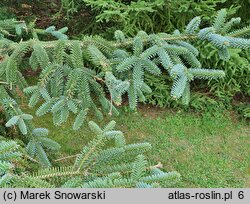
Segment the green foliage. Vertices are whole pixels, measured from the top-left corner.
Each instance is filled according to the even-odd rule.
[[[249,61],[247,58],[247,51],[242,52],[241,50],[229,50],[230,56],[231,54],[231,59],[227,61],[222,61],[216,56],[216,52],[215,48],[210,45],[205,45],[206,49],[207,48],[201,56],[204,63],[208,63],[206,62],[207,58],[213,64],[222,67],[223,65],[225,72],[225,78],[224,78],[220,81],[214,81],[209,82],[209,88],[210,86],[212,92],[217,96],[221,98],[234,97],[237,93],[241,93],[246,96],[250,94],[249,89],[249,82],[248,77],[250,73],[249,66]],[[211,53],[207,57],[206,53]]]
[[[50,33],[50,34],[58,39],[60,39],[65,40],[63,39],[68,39],[67,35],[63,34],[67,32],[68,28],[66,27],[62,28],[58,30],[56,30],[55,26],[51,26],[49,27],[45,30],[45,32]]]
[[[172,104],[172,99],[182,99],[182,105],[201,108],[205,105],[215,104],[215,100],[197,95],[190,96],[190,89],[197,80],[209,80],[209,84],[218,96],[222,89],[215,82],[220,82],[231,69],[223,71],[216,68],[221,68],[217,62],[212,66],[198,60],[199,52],[193,43],[207,43],[225,63],[235,59],[239,59],[239,67],[244,66],[243,72],[247,69],[249,62],[243,58],[238,50],[250,48],[249,33],[249,26],[233,30],[234,26],[240,23],[240,18],[233,18],[227,22],[227,11],[223,9],[219,12],[211,26],[200,29],[201,17],[196,17],[191,20],[184,29],[176,30],[171,34],[164,33],[148,34],[140,29],[154,31],[155,22],[162,14],[156,10],[167,11],[165,1],[132,1],[127,4],[121,1],[108,3],[101,1],[83,1],[100,13],[97,17],[98,21],[112,21],[122,27],[123,31],[115,31],[115,41],[108,41],[99,37],[84,37],[80,40],[68,40],[66,27],[58,30],[52,25],[45,30],[37,29],[31,24],[27,28],[23,22],[9,21],[0,21],[0,31],[2,35],[0,42],[0,100],[4,110],[6,122],[5,126],[21,133],[25,136],[26,150],[29,159],[36,161],[46,167],[51,167],[52,164],[45,150],[55,151],[61,148],[59,144],[48,138],[48,130],[44,128],[35,128],[32,123],[32,115],[24,114],[16,102],[23,96],[22,89],[29,98],[29,107],[37,107],[36,115],[40,116],[50,113],[53,117],[54,125],[61,125],[67,121],[70,115],[74,115],[73,129],[78,130],[84,123],[88,114],[92,111],[98,119],[103,119],[103,113],[119,115],[116,107],[122,104],[125,95],[127,95],[130,108],[135,111],[139,102],[144,102],[150,98],[145,94],[150,94],[152,90],[149,79],[157,80],[164,73],[164,78],[161,82],[159,90],[165,92],[168,103]],[[142,154],[150,149],[149,143],[127,145],[123,136],[122,132],[114,130],[114,122],[110,123],[102,129],[95,122],[89,122],[90,129],[97,135],[76,157],[75,163],[70,166],[47,168],[35,173],[18,174],[12,170],[16,167],[11,160],[0,160],[0,186],[23,187],[158,187],[167,182],[169,187],[180,177],[177,172],[164,173],[155,166],[151,167]],[[40,73],[35,85],[29,86],[22,75],[22,70],[30,68]],[[32,35],[33,39],[16,42],[9,40],[15,37],[12,33],[22,35],[23,30]],[[0,148],[9,150],[8,155],[16,154],[17,147],[8,149],[13,144],[1,143]],[[249,85],[245,73],[241,73],[238,77],[243,79],[241,85],[249,93]],[[58,41],[42,41],[40,37],[49,34],[54,36]],[[65,5],[71,7],[70,13],[74,12],[75,1],[64,1]],[[249,118],[249,108],[243,107],[242,112]],[[233,94],[241,90],[233,85],[229,83],[234,89]],[[132,38],[126,38],[127,34],[134,35],[135,31],[139,33]],[[214,1],[214,5],[225,1]],[[170,20],[170,9],[167,16]],[[166,24],[171,25],[169,19]],[[5,152],[0,155],[5,157]],[[210,52],[204,56],[210,56]],[[242,69],[236,68],[237,72]],[[110,142],[114,144],[111,148]]]
[[[245,39],[240,38],[236,41],[230,38],[225,39],[225,38],[217,34],[212,34],[213,30],[223,33],[228,36],[230,35],[234,36],[243,36],[247,37],[249,34],[249,27],[247,26],[242,29],[237,29],[232,31],[228,31],[241,22],[239,18],[233,18],[228,21],[227,18],[228,14],[224,8],[218,14],[213,23],[213,27],[200,30],[199,34],[202,39],[208,39],[208,41],[197,41],[196,44],[200,52],[200,62],[206,67],[219,67],[225,71],[225,77],[219,80],[209,80],[209,90],[202,81],[195,80],[195,90],[207,92],[206,95],[198,93],[193,95],[190,106],[198,110],[204,109],[206,107],[206,103],[214,106],[218,105],[221,109],[221,101],[224,101],[224,108],[231,108],[233,97],[236,97],[236,94],[241,94],[247,97],[249,94],[249,61],[248,57],[249,50],[236,49],[232,49],[229,47],[234,47],[235,43],[242,43]],[[166,81],[171,82],[169,78],[162,74],[159,78],[148,76],[147,79],[148,83],[152,86],[153,92],[146,95],[147,101],[155,105],[176,107],[181,105],[178,103],[173,103],[170,99],[169,94],[164,90],[170,90],[169,86],[162,84]],[[196,28],[196,23],[199,22],[199,18],[194,18],[187,27],[186,32],[192,28]],[[197,77],[199,75],[198,70],[196,70]],[[245,47],[240,45],[240,49]]]
[[[14,141],[0,142],[0,186],[17,187],[38,187],[43,188],[60,187],[105,188],[128,187],[141,187],[145,186],[150,187],[160,187],[164,181],[166,186],[171,186],[180,180],[180,175],[176,172],[164,172],[157,168],[159,166],[149,166],[145,156],[141,155],[148,151],[151,147],[149,143],[127,144],[121,131],[114,131],[115,123],[113,120],[102,129],[95,123],[91,121],[89,125],[91,129],[97,136],[87,144],[77,156],[73,165],[69,166],[48,168],[42,169],[37,172],[27,172],[19,174],[15,171],[16,166],[12,163],[13,159],[23,159],[17,149],[18,145]],[[34,131],[42,137],[44,136],[44,132],[40,129]],[[109,146],[111,142],[112,147]]]
[[[0,20],[15,18],[16,17],[11,11],[10,7],[7,5],[5,5],[5,1],[1,1],[0,4]]]
[[[244,102],[246,103],[241,102],[237,104],[236,104],[234,108],[235,108],[235,109],[242,117],[248,121],[249,121],[250,117],[250,109],[249,102]]]
[[[226,11],[222,10],[217,15],[212,26],[201,29],[199,27],[201,20],[197,17],[190,21],[183,33],[177,30],[172,34],[162,33],[149,35],[141,30],[134,38],[126,38],[122,31],[115,32],[116,41],[109,42],[99,37],[85,37],[81,41],[61,39],[57,41],[44,42],[37,39],[16,43],[3,40],[0,44],[2,48],[1,52],[5,59],[1,62],[2,81],[6,84],[5,89],[10,93],[15,86],[22,89],[19,82],[22,77],[19,68],[25,61],[29,61],[30,67],[35,70],[42,69],[36,85],[26,87],[24,91],[29,97],[29,106],[33,107],[39,104],[36,115],[40,116],[52,112],[54,125],[61,125],[66,122],[70,114],[76,115],[73,127],[76,131],[84,122],[88,112],[93,112],[98,119],[103,119],[103,113],[118,115],[118,112],[114,105],[121,105],[123,95],[127,94],[130,108],[136,111],[137,104],[146,100],[145,93],[150,93],[151,89],[144,79],[146,74],[160,76],[164,70],[169,74],[172,84],[170,94],[173,99],[182,98],[183,104],[188,105],[190,98],[190,83],[197,79],[212,80],[225,77],[225,73],[221,70],[203,68],[198,58],[199,51],[192,45],[192,41],[205,41],[217,48],[220,57],[225,60],[231,56],[222,56],[222,53],[228,53],[229,48],[249,49],[249,39],[237,37],[243,35],[250,30],[244,30],[237,34],[233,33],[231,27],[225,19]],[[17,121],[23,134],[27,132],[22,119]],[[106,94],[110,95],[110,101]]]
[[[127,34],[134,34],[140,30],[150,31],[153,32],[154,24],[152,16],[156,18],[161,16],[158,13],[158,16],[156,11],[163,10],[165,4],[165,0],[161,0],[151,1],[150,0],[144,1],[121,1],[107,0],[109,1],[99,0],[95,1],[91,0],[83,0],[82,2],[91,7],[95,11],[97,12],[96,18],[96,22],[99,23],[106,22],[106,23],[110,22],[115,24]]]
[[[47,139],[48,131],[49,130],[42,128],[34,128],[31,122],[30,122],[33,118],[31,115],[23,113],[19,107],[17,105],[16,101],[10,98],[4,98],[1,102],[6,114],[6,118],[8,119],[7,123],[4,125],[7,127],[18,127],[20,131],[25,137],[25,139],[29,141],[26,148],[29,155],[33,158],[37,157],[38,161],[42,164],[41,165],[48,166],[52,165],[51,164],[45,152],[44,148],[52,150],[58,150],[60,147],[60,145],[54,141],[48,138]],[[1,90],[3,90],[2,87]]]
[[[226,47],[221,48],[218,52],[214,43],[210,44],[203,42],[198,45],[199,47],[203,47],[201,54],[201,61],[205,64],[209,64],[213,66],[217,66],[222,67],[225,71],[226,77],[219,81],[209,82],[211,89],[215,94],[215,95],[223,98],[228,97],[233,97],[237,93],[241,93],[245,95],[249,95],[249,82],[248,78],[249,72],[249,59],[248,55],[249,51],[247,50],[242,51],[241,49],[229,49]],[[219,25],[219,17],[220,17],[223,24],[219,26],[221,31],[226,29],[224,28],[228,28],[228,23],[232,22],[232,20],[225,22],[226,14],[224,10],[222,10],[220,15],[218,14],[217,20]],[[249,31],[249,27],[246,26],[245,28],[234,31],[229,33],[229,35],[247,36],[250,33],[245,31]],[[221,58],[226,60],[224,62],[218,58],[217,52]],[[236,42],[231,42],[232,46]],[[238,24],[241,21],[237,21]],[[225,16],[220,16],[222,14]],[[230,40],[228,42],[230,45]]]
[[[170,93],[172,80],[165,72],[159,77],[150,75],[146,75],[145,80],[147,84],[151,87],[152,91],[151,93],[145,95],[146,103],[163,108],[168,108],[179,109],[183,110],[187,112],[193,111],[200,112],[208,112],[206,111],[215,112],[213,111],[219,112],[225,109],[229,105],[229,101],[222,100],[213,96],[212,93],[206,93],[202,90],[198,91],[196,86],[195,90],[192,90],[192,97],[190,97],[190,92],[183,92],[186,94],[182,98],[182,100],[173,100]],[[197,82],[193,82],[193,84],[197,85]],[[189,104],[186,102],[189,101]]]
[[[200,16],[207,21],[216,15],[216,11],[225,5],[224,7],[230,7],[230,14],[234,14],[235,12],[240,10],[241,2],[238,2],[226,0],[206,0],[199,2],[184,0],[175,1],[173,0],[142,0],[138,1],[110,0],[61,0],[61,7],[60,12],[66,13],[67,18],[72,17],[77,18],[77,12],[80,13],[90,12],[92,16],[90,25],[85,26],[84,31],[88,33],[110,36],[115,30],[119,29],[129,35],[134,35],[141,30],[152,33],[163,32],[168,32],[178,28],[182,29],[194,16]],[[105,28],[107,32],[103,33],[101,28]]]
[[[1,141],[0,144],[0,175],[1,177],[6,174],[7,174],[13,170],[14,166],[12,163],[14,161],[20,159],[21,153],[17,151],[18,147],[18,145],[13,141]],[[3,180],[2,177],[0,180]]]
[[[15,34],[19,35],[19,36],[25,31],[27,31],[27,27],[24,21],[19,21],[12,19],[9,19],[5,20],[0,20],[0,38],[1,40],[4,36],[11,37],[15,36]]]
[[[209,88],[213,95],[223,101],[227,108],[231,108],[233,105],[233,108],[237,109],[238,98],[248,98],[250,94],[249,89],[249,76],[250,72],[249,65],[250,60],[249,55],[249,50],[235,49],[221,48],[223,49],[218,51],[212,44],[208,44],[204,42],[200,42],[197,46],[201,49],[201,53],[200,58],[202,64],[214,66],[218,67],[222,67],[225,72],[225,76],[223,79],[214,81],[209,81]],[[230,35],[249,36],[249,32],[245,32],[250,29],[247,25],[245,28],[234,31],[229,33]],[[223,25],[221,25],[221,29],[225,30],[233,19],[229,21],[225,21]],[[248,115],[239,110],[239,112],[241,115],[246,117]],[[221,60],[220,57],[221,57],[226,60]],[[244,100],[241,101],[244,103]]]
[[[6,39],[0,40],[0,52],[3,59],[0,64],[1,95],[0,99],[6,113],[7,127],[18,127],[21,133],[26,136],[28,154],[33,158],[37,158],[40,163],[45,166],[51,166],[51,164],[44,149],[56,150],[60,147],[57,143],[47,137],[48,133],[47,129],[40,129],[34,128],[31,122],[32,116],[22,112],[13,98],[18,98],[17,91],[24,89],[24,93],[29,95],[29,107],[39,106],[36,112],[37,117],[49,113],[53,114],[53,121],[55,125],[62,125],[72,114],[76,116],[72,127],[77,130],[82,126],[88,113],[93,112],[98,119],[103,119],[103,113],[118,115],[115,105],[121,106],[123,95],[127,94],[130,108],[135,111],[138,101],[142,102],[146,100],[145,93],[150,93],[151,89],[145,80],[145,75],[161,75],[163,71],[169,74],[172,84],[170,94],[172,98],[177,99],[182,98],[183,104],[187,105],[190,100],[190,83],[195,79],[215,79],[224,77],[225,73],[220,70],[204,69],[198,59],[198,50],[191,44],[191,40],[210,42],[214,46],[221,52],[231,48],[249,48],[249,39],[236,37],[248,34],[248,29],[233,32],[224,28],[228,25],[225,19],[225,14],[223,9],[216,18],[212,27],[199,29],[200,20],[199,16],[190,21],[183,33],[177,30],[172,34],[161,33],[149,35],[141,30],[134,38],[126,38],[120,30],[115,33],[116,41],[109,42],[99,37],[85,37],[82,41],[61,39],[56,41],[39,41],[39,34],[45,34],[39,30],[35,30],[35,39],[17,43]],[[37,83],[31,86],[27,85],[22,75],[21,68],[23,64],[27,65],[27,61],[32,69],[41,71]],[[82,151],[83,157],[77,160],[76,165],[78,169],[89,166],[89,161],[83,161],[85,152],[91,151],[87,148]],[[109,132],[109,137],[116,138],[116,145],[123,145],[124,143],[119,132]],[[98,138],[89,145],[94,147],[101,142]],[[102,131],[90,124],[93,130],[99,135]],[[116,151],[126,151],[126,148],[122,150],[120,146]],[[52,29],[52,36],[57,36],[53,32],[58,32]],[[224,35],[220,34],[220,29],[224,30]],[[59,30],[62,35],[66,30]],[[133,147],[128,146],[129,150]]]
[[[76,1],[78,0],[61,0],[61,4],[60,11],[58,12],[66,11],[67,17],[68,19],[73,13],[77,12],[78,7],[77,3],[80,3]]]

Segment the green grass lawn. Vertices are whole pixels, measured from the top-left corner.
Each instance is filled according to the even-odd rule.
[[[250,187],[249,176],[249,144],[250,128],[244,122],[239,122],[231,117],[229,113],[223,115],[206,113],[201,115],[183,112],[172,112],[167,110],[152,108],[144,106],[136,113],[127,112],[122,110],[120,116],[114,118],[108,118],[98,123],[103,125],[109,120],[114,119],[117,123],[117,129],[123,131],[127,139],[128,143],[141,142],[148,142],[152,144],[152,150],[148,155],[151,163],[156,164],[159,160],[163,165],[165,170],[170,171],[178,171],[182,176],[182,180],[175,187],[211,187],[215,188],[224,187]],[[34,119],[35,125],[48,128],[50,131],[50,137],[54,139],[62,145],[61,155],[70,155],[77,154],[82,148],[93,136],[86,125],[78,131],[71,130],[72,118],[64,125],[60,127],[53,127],[51,115],[47,115],[42,117]]]

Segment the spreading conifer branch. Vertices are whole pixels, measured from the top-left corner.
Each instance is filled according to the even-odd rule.
[[[221,70],[207,68],[203,68],[198,58],[199,52],[192,44],[193,41],[206,41],[218,49],[218,54],[221,59],[226,60],[230,58],[229,48],[250,49],[250,40],[244,37],[249,31],[249,27],[234,31],[233,26],[239,23],[241,19],[235,18],[228,21],[226,10],[221,10],[210,27],[200,29],[201,17],[196,17],[190,21],[182,34],[178,29],[173,34],[161,33],[149,35],[141,30],[134,38],[126,38],[122,31],[115,31],[115,41],[108,41],[99,37],[85,37],[81,40],[68,40],[63,37],[59,40],[46,42],[35,39],[17,43],[4,39],[0,40],[0,53],[3,59],[0,65],[0,80],[7,83],[0,84],[5,89],[7,93],[12,92],[15,87],[25,87],[24,91],[29,97],[29,106],[33,107],[41,103],[35,115],[40,116],[52,112],[54,125],[60,125],[68,120],[70,112],[76,116],[73,125],[73,129],[77,130],[83,125],[88,113],[93,111],[97,118],[102,119],[104,114],[118,114],[116,107],[122,104],[123,97],[127,94],[130,108],[135,110],[138,103],[145,101],[145,93],[150,93],[151,89],[144,81],[145,73],[153,75],[160,75],[165,68],[173,81],[171,96],[175,99],[181,98],[184,104],[188,105],[190,98],[190,83],[195,79],[206,79],[210,80],[224,77],[225,73]],[[41,71],[37,84],[30,86],[26,86],[20,71],[20,66],[27,58],[32,69]],[[53,26],[46,30],[51,33],[58,32],[64,33],[67,29],[56,30]],[[16,121],[21,124],[22,118]],[[25,127],[21,129],[26,133]],[[60,33],[54,33],[55,37]]]
[[[145,156],[142,155],[149,150],[151,146],[147,143],[130,144],[126,144],[125,139],[122,132],[114,130],[116,122],[112,121],[103,128],[100,128],[95,122],[89,122],[89,126],[96,136],[93,140],[88,143],[77,156],[73,165],[68,166],[44,168],[36,172],[28,172],[20,174],[15,172],[15,166],[13,160],[18,159],[23,161],[24,158],[20,152],[20,147],[13,141],[7,141],[0,142],[0,187],[6,186],[11,187],[29,187],[42,188],[65,187],[102,188],[127,187],[139,187],[146,186],[151,187],[160,186],[163,182],[165,187],[170,187],[180,180],[180,174],[176,172],[164,172],[159,169],[162,165],[149,166]],[[107,143],[111,141],[116,141],[113,147],[107,148]],[[43,131],[39,130],[35,132],[41,136],[45,135]]]

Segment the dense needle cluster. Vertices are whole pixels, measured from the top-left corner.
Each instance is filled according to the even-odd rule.
[[[250,49],[250,40],[245,38],[249,33],[249,27],[232,31],[233,26],[240,23],[240,18],[233,18],[226,22],[226,10],[221,10],[210,27],[200,29],[201,17],[194,17],[183,32],[177,30],[172,34],[162,33],[150,34],[140,31],[134,38],[127,38],[122,31],[115,31],[115,41],[108,41],[97,36],[91,37],[86,36],[81,40],[69,40],[65,33],[68,29],[64,28],[57,30],[53,26],[43,31],[32,28],[30,32],[24,23],[12,20],[0,21],[0,100],[7,120],[6,127],[17,127],[27,140],[26,150],[30,158],[36,158],[43,166],[52,166],[45,151],[46,149],[58,150],[60,145],[48,138],[48,129],[32,127],[32,115],[23,113],[18,104],[18,92],[23,91],[29,98],[29,107],[37,107],[36,115],[41,116],[48,113],[52,113],[54,125],[60,125],[67,121],[70,114],[75,115],[73,129],[78,130],[84,123],[89,112],[93,112],[100,120],[105,113],[110,114],[118,114],[117,106],[121,105],[124,97],[128,96],[129,106],[134,111],[139,101],[145,101],[144,93],[151,93],[151,88],[144,81],[145,73],[158,76],[165,70],[169,74],[173,81],[171,92],[173,99],[181,98],[184,104],[188,104],[190,100],[190,82],[196,79],[215,79],[224,77],[225,73],[217,69],[203,68],[198,58],[200,52],[192,45],[193,41],[207,41],[217,48],[221,59],[225,60],[230,59],[229,48]],[[34,176],[26,175],[19,180],[19,175],[11,175],[8,179],[12,180],[16,178],[14,186],[22,186],[27,184],[19,184],[24,178],[25,182],[40,179],[41,186],[46,185],[52,185],[45,179],[60,176],[78,176],[66,182],[63,186],[102,187],[125,187],[130,186],[145,187],[158,186],[157,181],[179,176],[178,174],[164,173],[157,169],[150,169],[150,174],[144,174],[148,169],[145,158],[140,154],[149,148],[149,144],[126,145],[121,132],[113,130],[113,121],[102,130],[94,122],[89,125],[97,135],[96,139],[89,143],[78,156],[74,165],[69,167],[45,170]],[[38,72],[39,76],[35,85],[28,85],[21,71],[30,68]],[[25,31],[32,33],[33,38],[26,41],[15,42],[9,39],[15,34],[20,35]],[[119,162],[124,162],[125,157],[121,157],[123,153],[135,155],[135,161],[128,164],[123,163],[118,165],[112,163],[119,154]],[[12,163],[3,159],[1,163],[1,175],[7,176],[12,167]],[[20,155],[16,151],[16,144],[12,142],[3,142],[1,148],[6,152],[4,148],[9,145],[8,154],[13,155]],[[50,34],[58,39],[54,41],[40,41],[38,35],[42,33]],[[116,147],[110,149],[104,149],[105,140],[114,139]],[[124,179],[123,173],[124,169],[129,172]]]

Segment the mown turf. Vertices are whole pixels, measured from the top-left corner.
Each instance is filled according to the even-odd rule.
[[[166,110],[153,109],[145,106],[136,113],[131,113],[123,110],[118,118],[107,118],[103,121],[99,122],[102,126],[108,121],[112,119],[116,120],[117,124],[117,129],[123,131],[129,143],[149,141],[153,146],[152,150],[148,155],[151,163],[156,164],[159,160],[163,165],[165,170],[170,171],[178,171],[182,176],[182,181],[174,187],[211,187],[215,188],[224,187],[250,187],[249,176],[249,163],[250,159],[249,154],[249,144],[250,128],[245,124],[232,119],[228,114],[216,114],[206,113],[202,115],[198,115],[193,113],[173,112]],[[54,128],[50,114],[42,117],[33,119],[37,126],[45,127],[50,130],[50,137],[54,139],[62,145],[62,155],[70,155],[78,153],[82,148],[94,135],[91,133],[86,125],[78,131],[74,131],[70,128],[73,121],[72,117],[64,126]]]

